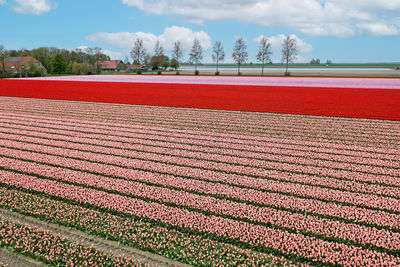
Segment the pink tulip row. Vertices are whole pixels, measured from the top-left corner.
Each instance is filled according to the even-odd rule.
[[[144,146],[124,145],[114,142],[93,140],[88,138],[68,137],[61,135],[34,133],[26,131],[11,131],[11,132],[36,136],[40,138],[9,134],[2,134],[2,138],[18,141],[55,146],[81,150],[81,149],[93,151],[94,152],[126,157],[132,157],[138,159],[154,160],[171,163],[170,159],[176,159],[172,163],[189,166],[201,167],[205,166],[214,170],[218,170],[232,172],[231,168],[223,168],[225,165],[215,163],[200,165],[200,159],[211,159],[212,155],[201,153],[199,158],[199,152],[187,152],[179,150],[175,154],[172,146],[170,149],[159,149],[156,145],[148,147]],[[232,171],[245,175],[250,174],[257,175],[261,177],[269,177],[284,182],[284,181],[300,183],[315,186],[315,185],[326,186],[333,189],[342,189],[354,192],[391,196],[397,198],[400,194],[400,188],[361,183],[354,181],[349,181],[334,179],[327,177],[323,179],[317,176],[294,174],[287,175],[287,173],[275,170],[263,170],[262,174],[254,174],[248,171],[236,168]],[[231,157],[220,157],[219,162],[232,162]],[[162,153],[166,155],[169,153],[174,156],[165,156],[166,160],[157,155],[153,156],[155,152]],[[129,149],[139,149],[146,152],[123,150],[123,148],[109,148],[111,147],[125,147]],[[48,140],[42,138],[58,138],[66,140],[64,141]],[[256,181],[258,178],[247,177]],[[86,145],[79,144],[83,142],[88,143]],[[188,160],[187,157],[191,157],[195,159]],[[150,157],[146,157],[147,153]],[[179,158],[183,156],[187,158]],[[78,144],[73,142],[80,142]],[[89,144],[96,144],[94,146]],[[249,160],[248,162],[254,162]],[[394,181],[398,181],[396,178]]]
[[[102,134],[106,133],[105,131],[115,132],[115,129],[130,129],[136,133],[150,134],[155,136],[159,135],[164,136],[168,133],[167,136],[175,138],[187,140],[193,139],[193,141],[199,140],[203,141],[204,140],[212,143],[229,142],[235,143],[238,145],[242,144],[244,147],[249,148],[256,146],[267,147],[272,143],[284,144],[286,148],[290,147],[310,150],[309,147],[316,147],[318,152],[321,148],[336,149],[339,155],[348,150],[357,152],[357,151],[365,153],[393,154],[396,159],[400,159],[398,155],[399,150],[383,148],[335,144],[331,142],[315,142],[285,139],[262,137],[257,138],[248,136],[238,135],[228,135],[212,133],[208,133],[190,130],[184,130],[170,129],[166,127],[159,127],[139,126],[141,125],[127,127],[125,124],[105,123],[105,127],[100,127],[101,123],[89,121],[77,121],[76,119],[65,122],[64,119],[59,122],[57,121],[60,120],[53,117],[42,116],[38,119],[35,115],[31,123],[33,127],[34,125],[41,126],[47,126],[61,125],[57,128],[72,126],[73,129],[78,130],[84,125],[89,128],[91,133],[97,133]],[[26,122],[28,117],[24,116],[20,119],[18,119],[19,114],[15,114],[11,117],[16,121]],[[97,124],[100,126],[92,127]],[[377,157],[373,154],[372,157]]]
[[[115,256],[105,252],[92,246],[87,246],[77,243],[70,242],[66,238],[54,233],[32,226],[24,225],[18,222],[12,222],[0,216],[0,239],[3,246],[11,247],[16,251],[31,257],[38,258],[43,262],[55,265],[76,266],[76,265],[85,266],[92,266],[101,264],[105,262],[113,266],[145,266],[145,265],[133,259],[121,256]]]
[[[11,159],[0,158],[0,166],[6,166],[11,169],[26,173],[34,173],[42,176],[92,187],[115,191],[137,197],[142,197],[159,201],[197,209],[218,214],[226,215],[251,221],[271,224],[300,231],[309,232],[333,238],[339,238],[345,240],[350,240],[365,245],[370,244],[392,250],[400,250],[400,234],[374,228],[345,223],[331,220],[263,207],[258,207],[246,204],[205,196],[159,187],[147,185],[131,181],[109,178],[91,174],[43,165],[40,164]],[[208,188],[207,192],[211,192],[217,195],[219,188],[211,184],[203,184],[202,186]],[[161,184],[168,187],[168,181]],[[195,190],[193,186],[185,189]]]
[[[329,202],[323,202],[315,199],[301,198],[285,195],[278,193],[271,193],[250,189],[239,188],[227,185],[221,184],[220,187],[225,189],[225,192],[231,197],[266,205],[271,205],[277,207],[282,207],[336,217],[395,228],[400,228],[400,224],[399,215],[389,213],[381,211],[342,205]],[[10,156],[14,158],[31,160],[31,161],[48,163],[75,169],[88,171],[121,177],[133,177],[129,179],[139,179],[142,177],[137,175],[137,171],[129,168],[122,168],[117,166],[87,162],[86,160],[81,160],[69,159],[67,154],[62,157],[29,152],[5,148],[0,148],[0,155]],[[152,172],[145,172],[144,177],[152,176]],[[238,178],[239,183],[244,181]],[[154,177],[159,177],[156,173]],[[171,176],[175,179],[177,177]]]
[[[152,117],[157,113],[157,117],[170,118],[183,123],[201,119],[202,122],[207,124],[211,122],[228,122],[234,125],[253,125],[258,128],[266,122],[272,122],[270,127],[286,129],[288,125],[293,126],[302,126],[304,131],[317,129],[328,132],[332,129],[338,129],[341,133],[345,130],[354,133],[360,133],[360,129],[368,131],[373,135],[379,134],[379,133],[390,136],[391,134],[398,135],[396,123],[389,121],[383,121],[364,119],[334,118],[315,116],[308,116],[284,114],[277,114],[246,112],[223,111],[188,109],[165,107],[109,104],[99,103],[45,100],[29,99],[21,99],[13,98],[8,105],[4,104],[10,110],[19,105],[33,109],[39,112],[43,110],[50,114],[56,112],[64,112],[75,116],[81,114],[84,119],[94,115],[105,118],[112,117],[116,119],[111,122],[123,120],[127,118],[132,118],[129,114],[137,114],[143,117]],[[379,127],[379,131],[375,130]],[[86,112],[79,112],[83,110]]]
[[[98,234],[124,243],[128,245],[133,245],[142,249],[149,250],[174,259],[178,258],[182,261],[189,263],[203,265],[223,266],[242,264],[249,266],[258,266],[267,264],[288,266],[292,264],[288,260],[257,252],[247,249],[243,249],[223,243],[201,238],[196,236],[192,236],[165,228],[156,226],[140,221],[93,210],[76,205],[74,205],[50,199],[42,196],[38,196],[11,189],[7,189],[0,187],[0,206],[4,208],[20,211],[31,216],[42,218],[60,224],[76,228]]]
[[[362,180],[360,181],[373,182],[383,183],[385,184],[398,183],[398,179],[391,176],[379,175],[354,172],[344,170],[327,168],[328,167],[322,167],[308,166],[298,165],[294,163],[266,162],[268,168],[278,168],[280,170],[298,173],[298,172],[307,174],[316,175],[328,176],[335,177],[341,179]],[[117,141],[122,142],[134,142],[138,139],[138,136],[132,137],[124,137],[120,138],[115,135],[108,135],[107,140]],[[73,134],[78,137],[90,138],[95,139],[95,138],[104,137],[104,135],[80,133]],[[67,132],[64,130],[57,130],[55,131],[51,131],[61,134]],[[398,171],[398,169],[389,169],[392,173],[390,174],[396,174]],[[143,134],[139,138],[145,138],[149,136]],[[201,146],[200,142],[198,142],[197,146]],[[171,142],[171,140],[164,140],[167,142]],[[337,164],[341,164],[333,162],[332,165]],[[30,128],[25,127],[26,130]],[[225,148],[228,150],[228,147]]]
[[[333,242],[329,242],[298,234],[247,223],[230,219],[207,215],[182,209],[125,197],[76,186],[68,185],[53,181],[45,180],[29,176],[12,173],[0,170],[0,182],[35,191],[90,204],[140,217],[143,217],[171,225],[175,227],[183,227],[192,230],[240,241],[255,247],[275,250],[287,254],[293,254],[322,262],[347,266],[362,265],[400,265],[400,258],[388,254]]]
[[[309,159],[309,153],[290,153],[290,150],[282,148],[276,149],[272,148],[267,150],[267,153],[257,153],[262,155],[263,160],[255,159],[251,158],[254,152],[241,151],[240,148],[236,149],[236,146],[232,144],[232,148],[238,151],[244,159],[229,157],[228,163],[253,166],[263,168],[277,168],[275,165],[271,166],[271,164],[292,164],[299,165],[307,171],[307,169],[304,165],[312,167],[315,166],[322,168],[330,168],[337,169],[337,171],[352,171],[373,174],[395,176],[400,176],[400,161],[383,161],[383,166],[378,164],[383,160],[376,160],[370,159],[366,161],[373,165],[372,166],[360,165],[358,161],[351,163],[346,162],[346,157],[335,156],[341,160],[339,162],[329,159]],[[59,129],[57,132],[65,136],[65,133],[71,132],[71,129]],[[26,131],[34,128],[24,126],[14,125],[21,128],[21,131]],[[214,155],[213,160],[220,161],[221,155]],[[87,134],[80,132],[79,134],[81,138],[85,138]],[[115,135],[116,132],[103,133],[102,136],[106,134],[111,134]],[[173,147],[176,145],[173,143],[166,143]],[[196,153],[195,158],[201,159]],[[7,123],[0,124],[7,127]],[[17,133],[15,129],[10,129],[16,133]],[[144,138],[144,134],[138,137]],[[129,136],[129,138],[135,138],[135,136]],[[187,157],[193,157],[190,153]],[[83,128],[81,130],[83,131],[88,130]],[[201,147],[197,142],[196,146]],[[134,144],[131,149],[135,149]],[[302,154],[300,158],[297,154]],[[11,128],[14,124],[10,124]],[[187,155],[183,154],[184,158]],[[208,158],[203,156],[206,160]],[[47,131],[49,129],[43,129]],[[211,148],[208,152],[211,152]],[[23,130],[24,128],[28,130]]]
[[[136,159],[134,160],[127,158],[105,154],[98,154],[94,153],[47,146],[0,139],[0,146],[3,146],[39,152],[43,152],[64,157],[69,157],[115,165],[128,168],[141,169],[152,171],[158,171],[187,176],[199,179],[211,177],[220,181],[231,183],[235,180],[237,184],[242,184],[251,183],[251,188],[256,188],[290,194],[294,194],[298,196],[321,199],[328,201],[335,201],[372,208],[383,209],[400,212],[400,200],[392,198],[358,193],[346,192],[324,188],[263,179],[248,179],[249,177],[240,175],[223,173],[217,171],[200,169],[153,162],[154,159]],[[81,146],[84,151],[91,151],[90,147]],[[263,185],[254,184],[254,181],[261,181]]]
[[[168,112],[168,116],[170,116],[176,120],[177,115],[180,123],[184,123],[189,122],[196,120],[196,113],[207,113],[202,111],[191,112],[186,110],[184,114],[173,112],[177,109],[170,108],[166,111],[161,109],[161,114],[158,112],[156,112],[158,117],[151,118],[154,124],[156,120],[158,124],[162,124],[166,121],[158,119],[160,115],[163,116],[163,114]],[[235,128],[235,122],[239,122],[238,126],[242,126],[244,122],[247,130],[254,120],[258,122],[255,126],[254,130],[259,131],[259,124],[261,119],[267,115],[263,114],[263,116],[254,117],[254,116],[247,120],[237,120],[237,117],[228,119],[227,120],[229,123],[227,128]],[[297,134],[311,131],[314,135],[316,131],[321,132],[325,131],[321,127],[320,119],[306,124],[296,132]],[[370,128],[373,129],[380,128],[378,136],[385,136],[385,140],[390,137],[394,134],[398,133],[395,128],[393,130],[393,123],[389,128],[385,128],[382,121],[378,126]],[[140,111],[141,106],[133,111],[135,115],[135,119],[140,115],[144,116],[142,120],[148,121],[150,117],[154,116],[154,110],[160,107],[152,107],[151,114],[146,113],[142,114]],[[299,122],[299,116],[296,116],[296,120],[295,123],[292,123],[286,119],[283,121],[285,122],[283,131],[287,131],[288,124],[291,124],[291,128],[295,127],[300,124],[306,119],[308,120],[311,118],[302,118]],[[100,117],[105,118],[110,115],[116,119],[112,121],[118,120],[119,121],[124,120],[124,117],[120,117],[113,112],[108,114],[104,109],[102,112],[96,115],[96,118]],[[282,117],[286,116],[280,113],[279,117],[275,116],[277,121],[273,119],[269,118],[267,122],[269,126],[275,128],[277,124],[282,124]],[[346,127],[359,121],[351,120],[353,121],[347,122],[347,121],[337,124],[338,132],[343,132],[342,126],[344,122]],[[332,122],[328,122],[329,129],[326,130],[329,135],[335,127],[334,123],[338,121],[337,119]],[[85,111],[85,113],[82,113],[83,119],[88,117],[87,104],[82,107]],[[368,140],[372,138],[376,135],[375,130],[370,131],[368,133]],[[80,112],[78,107],[80,103],[74,103],[74,113]],[[47,109],[47,113],[43,113],[43,115],[51,114],[55,112],[54,106],[52,109]],[[362,125],[362,128],[365,129],[365,127],[371,127],[371,123],[377,124],[372,121],[368,120],[369,125]],[[359,134],[360,127],[354,126],[354,133]],[[200,123],[205,124],[205,119],[204,114],[202,114]],[[349,134],[352,133],[346,130],[343,137],[349,138]],[[212,116],[212,122],[215,124],[216,116]],[[325,117],[322,123],[323,125],[327,124]],[[63,111],[58,104],[57,106],[57,110]],[[127,113],[132,114],[132,111],[126,112],[121,111],[123,114]],[[71,108],[70,108],[64,112],[71,113]],[[41,105],[39,111],[43,111],[43,105]],[[99,112],[96,110],[91,112],[95,114]],[[360,136],[359,136],[354,137],[359,140]],[[230,113],[224,114],[226,117]],[[317,128],[313,131],[313,126]],[[132,118],[128,120],[132,122]],[[177,122],[170,122],[174,124]],[[219,122],[222,120],[219,118]],[[76,118],[76,114],[74,115]],[[382,139],[379,140],[383,141]]]
[[[303,175],[298,174],[288,175],[284,172],[271,170],[263,172],[270,177],[283,182],[286,181],[290,182],[303,183],[313,186],[326,186],[333,189],[341,189],[348,190],[355,192],[365,193],[375,195],[383,195],[397,198],[400,194],[400,188],[383,186],[371,184],[360,183],[353,181],[347,181],[329,178],[322,178],[317,176]],[[90,139],[84,140],[81,138],[66,138],[62,135],[56,136],[67,140],[65,141],[54,141],[46,139],[35,138],[23,136],[17,136],[9,134],[2,134],[2,137],[11,140],[27,142],[32,142],[36,144],[42,144],[75,149],[82,149],[82,145],[73,143],[71,142],[78,142],[85,141],[89,143]],[[110,148],[106,147],[101,147],[89,145],[85,145],[85,150],[90,149],[90,151],[114,155],[118,155],[130,157],[141,158],[141,152],[136,152]],[[91,139],[93,144],[101,145],[105,145],[117,148],[118,144],[111,142],[101,142]],[[50,138],[55,136],[37,133],[36,136],[41,136],[45,138]],[[154,150],[151,152],[158,152],[157,148],[150,147],[149,151]],[[29,134],[29,131],[19,131],[20,134]],[[249,177],[247,179],[255,180],[257,181],[261,179]],[[173,154],[172,150],[166,150],[165,153]],[[185,162],[179,162],[180,165]],[[186,164],[185,165],[190,166],[190,164]]]

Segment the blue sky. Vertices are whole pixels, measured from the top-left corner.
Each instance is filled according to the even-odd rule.
[[[273,62],[280,62],[280,47],[283,36],[290,34],[296,36],[299,49],[298,62],[306,62],[313,58],[319,58],[324,62],[328,59],[338,63],[364,62],[400,62],[400,0],[377,1],[373,0],[221,0],[44,0],[0,0],[0,15],[2,22],[0,30],[1,42],[7,49],[34,48],[45,46],[73,49],[83,46],[99,46],[114,59],[123,58],[129,51],[137,37],[143,39],[148,52],[152,52],[155,41],[159,40],[168,52],[176,39],[183,43],[187,55],[194,38],[199,38],[205,50],[203,62],[211,61],[211,48],[214,40],[221,40],[225,48],[226,62],[230,62],[233,45],[236,37],[244,37],[247,42],[250,62],[256,62],[255,56],[258,48],[257,38],[263,35],[271,41],[273,49]]]

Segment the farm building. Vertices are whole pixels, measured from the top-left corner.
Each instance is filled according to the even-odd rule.
[[[120,60],[107,60],[105,61],[98,61],[98,62],[101,66],[103,71],[119,71],[122,67],[123,62]]]
[[[128,64],[127,66],[126,64],[127,70],[140,70],[144,71],[146,70],[146,66],[144,65],[132,65]]]
[[[5,67],[6,71],[14,74],[18,74],[22,72],[28,68],[31,64],[35,65],[39,67],[43,67],[44,68],[40,61],[33,57],[9,57],[5,59]],[[0,65],[0,69],[4,68],[3,67],[1,62]]]

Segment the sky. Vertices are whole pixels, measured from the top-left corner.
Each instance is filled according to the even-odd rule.
[[[261,36],[268,38],[272,46],[272,62],[280,62],[282,39],[289,34],[296,39],[299,52],[296,62],[308,62],[315,57],[324,62],[328,59],[335,63],[367,63],[400,62],[400,0],[217,0],[0,0],[0,16],[2,23],[0,30],[0,43],[8,49],[31,49],[41,47],[55,47],[69,49],[81,47],[100,47],[113,59],[123,59],[128,56],[136,39],[141,37],[148,52],[152,54],[155,42],[159,41],[169,55],[175,41],[180,41],[183,45],[186,61],[194,38],[199,39],[204,50],[203,63],[212,62],[211,56],[213,43],[220,39],[225,49],[225,63],[232,62],[231,54],[236,38],[243,37],[246,41],[249,57],[248,62],[257,62],[256,57]]]

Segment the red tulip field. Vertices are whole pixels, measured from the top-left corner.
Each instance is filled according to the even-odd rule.
[[[186,77],[171,84],[171,77],[139,78],[133,83],[121,75],[87,78],[59,78],[55,80],[0,80],[0,267],[2,250],[12,251],[35,261],[54,265],[127,266],[137,265],[256,266],[400,266],[400,81],[395,79],[376,79],[368,82],[362,79],[315,79],[311,81],[270,78],[268,86],[262,78],[224,79]]]

